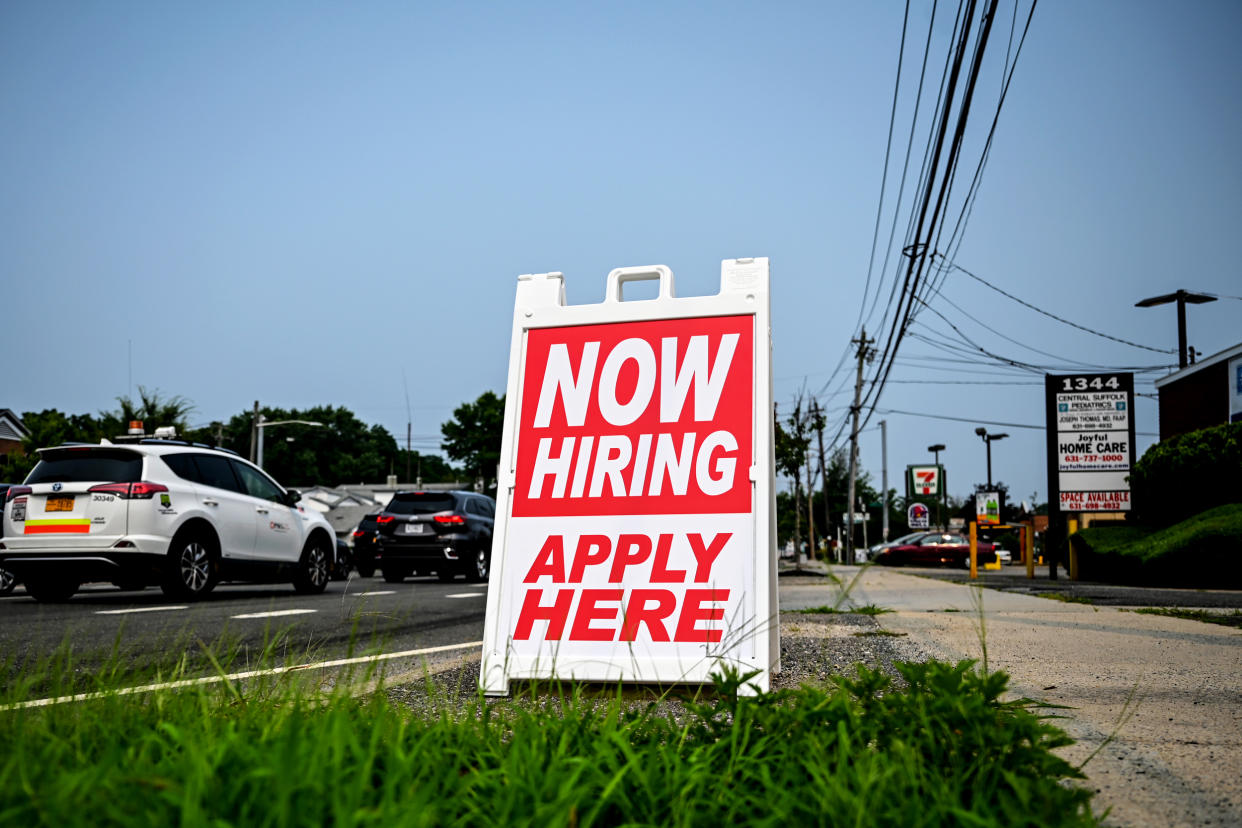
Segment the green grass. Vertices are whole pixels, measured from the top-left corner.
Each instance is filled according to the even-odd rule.
[[[1094,527],[1081,530],[1071,538],[1078,551],[1082,577],[1177,585],[1195,585],[1219,588],[1242,587],[1242,504],[1226,504],[1206,511],[1174,525],[1161,529],[1139,526]]]
[[[1036,592],[1036,596],[1066,603],[1093,604],[1092,599],[1082,596],[1056,592]]]
[[[523,698],[499,701],[459,696],[429,683],[430,709],[417,713],[382,691],[358,695],[340,678],[328,689],[314,676],[296,674],[134,695],[109,695],[78,703],[0,711],[0,824],[31,826],[246,826],[705,825],[1073,826],[1098,824],[1089,810],[1091,791],[1062,783],[1082,775],[1052,751],[1071,742],[1029,700],[1002,702],[1007,680],[1003,674],[982,674],[970,663],[933,662],[897,665],[902,682],[860,666],[855,678],[752,697],[737,694],[745,678],[732,673],[675,706],[608,695],[589,698],[578,688],[536,683]],[[49,673],[0,691],[0,705],[22,702],[29,687],[75,685],[61,658],[37,665]]]
[[[1142,614],[1158,615],[1198,621],[1242,629],[1242,610],[1234,610],[1228,613],[1220,613],[1199,609],[1167,608],[1151,607],[1153,608],[1139,608],[1133,611]]]
[[[896,632],[883,629],[852,633],[856,637],[904,637],[908,635],[907,633]]]
[[[872,604],[849,608],[844,608],[824,605],[824,606],[792,610],[794,612],[804,614],[855,614],[875,616],[895,611]]]

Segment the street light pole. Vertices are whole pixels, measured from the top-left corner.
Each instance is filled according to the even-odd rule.
[[[938,504],[937,526],[941,529],[945,529],[944,514],[947,513],[947,493],[944,476],[941,472],[939,461],[939,452],[947,449],[944,444],[929,445],[927,450],[934,453],[935,463],[939,476],[938,484],[939,482],[940,496]]]
[[[1177,305],[1178,340],[1179,367],[1184,368],[1188,366],[1188,354],[1186,328],[1186,314],[1185,307],[1187,303],[1200,304],[1216,301],[1216,296],[1179,289],[1175,293],[1147,298],[1136,303],[1135,307],[1150,307],[1175,301]]]
[[[264,429],[268,427],[291,424],[300,424],[315,427],[323,427],[322,422],[300,420],[296,419],[276,421],[267,421],[264,415],[260,414],[254,428],[257,430],[257,440],[256,465],[261,468],[263,467],[264,454]]]
[[[989,434],[985,427],[978,427],[974,432],[984,440],[986,446],[987,464],[987,487],[988,491],[992,491],[991,441],[1003,439],[1007,437],[1008,433]]]

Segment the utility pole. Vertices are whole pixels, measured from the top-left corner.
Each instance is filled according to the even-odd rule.
[[[407,420],[407,447],[406,480],[407,482],[411,480],[411,439],[412,423]]]
[[[249,459],[253,464],[256,460],[258,429],[258,424],[260,415],[259,410],[259,402],[257,399],[254,403],[252,421],[250,448]]]
[[[882,485],[883,489],[882,504],[882,541],[887,542],[889,538],[889,491],[887,471],[887,439],[886,420],[880,420],[882,443]]]
[[[831,530],[830,510],[828,496],[828,481],[826,473],[825,458],[823,439],[824,420],[820,413],[818,400],[813,398],[812,401],[814,422],[816,426],[819,454],[819,462],[821,482],[823,492],[825,516],[825,538],[831,542],[832,535]],[[836,558],[835,550],[830,550],[835,561]]]
[[[875,341],[867,338],[864,326],[860,333],[860,337],[850,341],[858,346],[857,356],[858,360],[854,402],[851,407],[852,421],[848,492],[848,524],[846,554],[846,563],[853,563],[855,559],[854,550],[854,511],[856,507],[856,498],[855,493],[857,470],[859,418],[861,405],[861,394],[864,363],[870,361],[875,351],[868,346]]]
[[[809,446],[809,442],[805,457],[806,465],[807,500],[808,516],[809,560],[816,560],[816,540],[813,513],[813,498],[812,467]]]

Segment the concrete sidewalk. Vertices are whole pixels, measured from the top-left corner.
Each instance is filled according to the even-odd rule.
[[[895,611],[878,617],[883,628],[904,634],[935,658],[982,660],[984,641],[989,669],[1009,673],[1013,697],[1030,697],[1071,708],[1053,713],[1067,717],[1058,723],[1079,741],[1062,753],[1074,765],[1082,762],[1114,733],[1114,738],[1086,766],[1090,786],[1097,788],[1096,811],[1112,808],[1109,824],[1132,826],[1242,825],[1242,631],[1210,624],[1060,601],[913,576],[877,566],[862,572],[845,602],[850,606],[875,605]],[[836,604],[841,589],[822,577],[798,578],[786,573],[780,584],[781,610]],[[859,572],[858,567],[836,566],[832,574],[848,585]]]

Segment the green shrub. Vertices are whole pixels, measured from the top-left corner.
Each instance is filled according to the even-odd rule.
[[[1134,518],[1143,523],[1159,526],[1167,526],[1221,504],[1242,503],[1242,423],[1231,423],[1187,433],[1160,442],[1149,448],[1135,465],[1130,476]]]
[[[1176,524],[1160,529],[1132,525],[1087,528],[1070,537],[1070,541],[1078,552],[1080,577],[1090,580],[1104,580],[1113,582],[1220,588],[1242,588],[1242,504],[1226,504],[1209,510]]]

